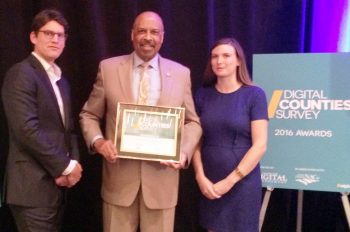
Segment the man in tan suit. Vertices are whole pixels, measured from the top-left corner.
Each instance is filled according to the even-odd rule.
[[[100,64],[97,78],[89,98],[83,107],[80,117],[80,121],[84,137],[89,148],[104,157],[103,168],[103,177],[101,194],[103,199],[103,223],[105,232],[124,231],[122,232],[135,231],[139,227],[142,232],[173,231],[175,208],[178,196],[179,169],[187,167],[202,133],[198,117],[195,111],[192,97],[190,73],[189,69],[173,61],[161,57],[158,52],[163,42],[164,34],[163,21],[157,13],[147,11],[140,14],[136,17],[131,34],[134,50],[131,54],[103,60]],[[142,66],[146,61],[149,66],[147,73],[150,76],[147,105],[153,105],[185,108],[185,123],[181,145],[181,159],[179,163],[117,159],[117,151],[113,142],[115,131],[117,102],[136,103],[139,96],[140,81],[142,73]],[[103,135],[100,124],[104,118],[106,124],[105,135]]]

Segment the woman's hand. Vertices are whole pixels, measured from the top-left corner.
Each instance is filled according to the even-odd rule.
[[[202,193],[207,198],[212,200],[217,199],[221,197],[221,194],[219,194],[214,190],[213,186],[214,186],[212,182],[205,176],[204,175],[196,178],[197,182]]]
[[[232,189],[236,182],[231,180],[232,179],[226,178],[214,184],[213,187],[214,191],[221,196],[225,194]]]

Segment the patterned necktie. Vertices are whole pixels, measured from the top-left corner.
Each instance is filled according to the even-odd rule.
[[[144,63],[140,66],[142,67],[140,83],[139,90],[139,95],[137,103],[139,104],[146,105],[148,102],[148,97],[150,85],[149,75],[148,71],[149,67],[149,64],[148,63]]]

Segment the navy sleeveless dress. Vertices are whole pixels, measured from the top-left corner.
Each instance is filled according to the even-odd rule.
[[[196,109],[200,118],[203,129],[202,159],[205,175],[214,183],[223,179],[234,170],[252,144],[251,137],[251,128],[250,123],[254,120],[264,119],[268,120],[266,96],[263,90],[256,86],[243,86],[231,93],[221,93],[217,91],[215,87],[203,87],[198,90],[195,97]],[[239,182],[227,193],[219,199],[211,200],[202,195],[201,196],[199,207],[199,222],[202,227],[219,232],[257,232],[261,202],[262,187],[261,182],[260,169],[259,164],[252,172]]]

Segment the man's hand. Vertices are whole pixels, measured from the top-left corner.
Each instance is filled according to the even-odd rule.
[[[111,140],[99,139],[97,139],[93,145],[94,150],[98,153],[102,155],[107,161],[111,163],[115,163],[117,159],[117,150],[115,146]]]
[[[166,161],[161,161],[160,163],[169,167],[171,167],[175,169],[183,169],[186,165],[187,160],[188,158],[187,154],[186,154],[182,152],[180,154],[180,162],[178,163]]]
[[[71,187],[75,185],[81,178],[83,169],[82,168],[80,164],[78,162],[70,174],[67,175],[67,178],[69,185],[68,187]]]
[[[78,162],[72,171],[69,175],[62,175],[54,179],[57,186],[70,188],[73,187],[79,181],[82,175],[82,168],[80,164]]]
[[[56,186],[57,185],[61,187],[68,187],[69,183],[67,177],[68,176],[62,176],[64,175],[60,176],[56,178],[55,179]]]

